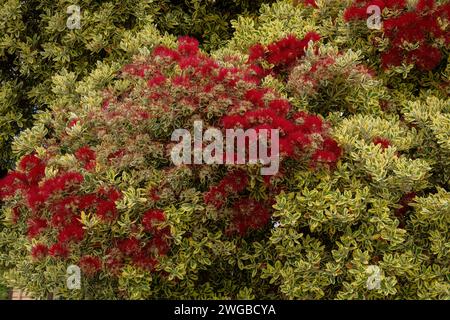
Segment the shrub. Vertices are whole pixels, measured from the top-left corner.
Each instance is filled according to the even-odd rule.
[[[274,91],[260,86],[264,71],[256,65],[234,65],[232,56],[225,65],[200,52],[196,40],[181,37],[175,50],[165,46],[157,46],[150,56],[139,58],[123,68],[116,85],[105,90],[102,106],[89,110],[79,111],[68,117],[70,110],[54,109],[40,124],[48,132],[45,139],[35,146],[35,152],[21,158],[17,170],[9,173],[0,186],[0,197],[17,204],[6,210],[11,224],[8,229],[32,245],[24,252],[32,262],[31,267],[23,261],[16,264],[15,269],[22,270],[31,292],[44,297],[50,292],[70,297],[112,298],[188,297],[192,295],[212,298],[218,295],[237,297],[240,291],[237,284],[249,275],[249,271],[242,271],[235,280],[230,276],[242,257],[239,248],[264,237],[264,230],[270,229],[273,199],[287,184],[291,168],[301,166],[327,169],[334,166],[342,151],[328,135],[328,127],[320,117],[292,110],[289,102]],[[191,128],[197,120],[203,120],[205,125],[225,129],[236,128],[281,129],[280,146],[281,166],[279,175],[271,177],[260,177],[258,166],[190,165],[175,166],[170,162],[171,136],[175,128]],[[71,264],[80,265],[86,282],[84,292],[69,292],[62,281],[65,270]],[[43,278],[29,279],[26,274],[44,271]],[[270,286],[268,282],[259,289],[262,296],[266,296]],[[140,290],[150,282],[154,283],[144,290]],[[219,293],[224,286],[228,291]]]
[[[112,77],[117,65],[101,64],[89,77],[78,83],[68,74],[55,79],[55,98],[50,112],[40,114],[34,127],[21,134],[13,144],[20,162],[2,183],[7,225],[0,238],[5,253],[0,260],[12,268],[3,276],[9,285],[26,288],[40,298],[51,292],[67,298],[145,298],[376,299],[448,299],[450,191],[449,164],[450,101],[445,92],[448,67],[448,47],[441,46],[441,64],[423,74],[417,64],[383,68],[381,54],[368,41],[375,36],[386,36],[381,30],[355,32],[355,22],[343,19],[352,2],[316,0],[296,3],[281,1],[271,6],[263,5],[259,18],[241,17],[234,23],[235,33],[230,43],[209,56],[199,51],[194,40],[184,37],[174,44],[169,37],[152,42],[150,51],[141,50],[141,55],[121,69],[119,78]],[[193,122],[201,119],[210,127],[281,128],[281,174],[268,178],[259,175],[260,166],[172,165],[168,154],[174,145],[169,139],[174,128],[192,128]],[[66,270],[71,263],[83,268],[83,289],[78,291],[65,288]],[[373,270],[379,268],[379,289],[367,286]],[[447,28],[445,15],[439,22]]]

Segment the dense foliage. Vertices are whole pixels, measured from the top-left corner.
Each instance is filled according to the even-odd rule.
[[[78,80],[85,76],[95,68],[97,61],[126,61],[130,59],[134,48],[132,43],[138,36],[145,37],[149,35],[144,32],[153,21],[162,32],[170,32],[176,35],[191,34],[202,40],[203,46],[208,49],[214,48],[225,42],[231,35],[230,20],[235,18],[238,14],[255,14],[263,1],[234,0],[208,1],[191,0],[187,1],[152,0],[126,1],[83,1],[61,0],[56,1],[16,0],[2,0],[0,16],[0,169],[10,167],[12,163],[10,149],[11,141],[18,132],[32,125],[33,116],[37,110],[45,110],[54,97],[52,89],[52,77],[72,71]],[[71,5],[80,5],[80,28],[71,29],[67,26],[73,22],[73,11],[66,12]]]
[[[103,298],[149,299],[153,298],[368,299],[449,299],[450,217],[450,189],[449,7],[447,1],[373,1],[307,0],[263,5],[259,17],[242,16],[232,23],[236,33],[228,43],[210,54],[201,51],[193,38],[162,36],[151,25],[131,44],[136,55],[131,63],[108,61],[98,64],[91,74],[79,81],[73,71],[53,78],[51,109],[38,115],[34,126],[15,139],[13,149],[19,162],[0,183],[0,196],[4,201],[5,228],[0,232],[0,260],[9,270],[2,276],[10,285],[27,289],[39,298],[51,293],[70,299]],[[230,128],[280,129],[280,172],[273,176],[260,176],[260,165],[174,165],[170,160],[171,134],[177,127],[192,130],[194,121],[203,120],[205,127]],[[381,30],[368,30],[362,12],[370,3],[381,6],[384,26]],[[66,285],[67,267],[74,264],[82,268],[82,290],[69,290]],[[380,269],[380,288],[370,289],[366,284],[374,266]],[[421,33],[408,33],[412,22],[425,25]],[[431,52],[431,58],[425,58],[422,51]]]

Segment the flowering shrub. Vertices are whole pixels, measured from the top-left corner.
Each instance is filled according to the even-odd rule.
[[[212,232],[222,242],[241,238],[244,242],[265,237],[263,231],[269,229],[275,196],[285,188],[291,169],[300,165],[318,170],[334,167],[341,154],[340,146],[328,135],[329,127],[321,117],[296,110],[274,90],[260,86],[265,71],[257,64],[233,65],[225,66],[200,52],[196,40],[184,37],[179,39],[176,49],[163,46],[156,47],[150,56],[140,58],[122,68],[121,75],[128,84],[119,95],[108,88],[102,105],[83,116],[64,119],[65,127],[51,120],[46,126],[54,133],[40,143],[42,150],[23,156],[16,170],[9,173],[0,183],[0,197],[16,204],[11,207],[13,228],[24,233],[31,244],[29,251],[33,264],[48,267],[74,264],[79,265],[87,279],[98,285],[103,282],[120,281],[114,290],[115,297],[132,298],[129,289],[119,286],[126,271],[133,267],[134,274],[151,275],[166,284],[157,290],[173,285],[169,292],[159,293],[169,297],[184,296],[187,285],[198,277],[198,272],[217,273],[216,264],[224,263],[219,256],[204,256],[205,260],[192,275],[183,276],[189,270],[170,269],[182,256],[179,250],[193,240],[199,241]],[[231,128],[280,129],[280,146],[281,168],[278,176],[259,176],[254,166],[239,165],[233,166],[184,165],[176,167],[170,162],[171,134],[175,128],[191,128],[194,121],[199,119],[223,130]],[[298,56],[304,53],[304,45],[291,49]],[[180,221],[179,210],[186,210],[191,214]],[[196,250],[209,251],[201,241]],[[189,281],[183,285],[176,283],[180,280]],[[302,42],[294,37],[288,41]],[[191,259],[197,259],[193,250]],[[56,287],[58,294],[63,288]]]
[[[351,7],[347,8],[344,14],[345,21],[360,20],[367,20],[367,15],[366,10],[371,5],[377,5],[381,10],[392,13],[383,23],[383,34],[387,41],[388,47],[381,56],[382,67],[386,68],[398,66],[404,63],[413,65],[422,71],[428,71],[437,67],[443,58],[442,51],[450,42],[450,32],[443,21],[450,19],[450,7],[449,3],[438,6],[434,0],[419,0],[412,10],[408,10],[407,1],[403,0],[369,0],[365,1],[356,1]]]
[[[38,115],[35,126],[21,134],[13,144],[20,161],[0,184],[0,196],[4,202],[5,228],[0,232],[1,262],[11,269],[2,276],[12,286],[26,288],[39,298],[51,293],[70,299],[93,298],[147,299],[151,298],[342,299],[448,299],[450,183],[450,101],[445,92],[448,79],[448,47],[441,34],[427,33],[423,44],[440,49],[440,63],[423,74],[421,59],[408,58],[412,48],[400,47],[407,66],[382,65],[381,54],[395,45],[388,41],[383,48],[371,45],[370,39],[386,37],[394,42],[400,33],[360,29],[348,14],[370,2],[316,1],[282,1],[262,8],[259,18],[241,17],[234,23],[235,35],[228,45],[209,55],[201,52],[195,39],[183,37],[176,43],[165,37],[115,73],[116,66],[102,64],[87,78],[77,83],[69,76],[58,78],[54,90],[58,96],[49,112]],[[244,165],[194,164],[174,165],[170,160],[172,132],[178,128],[192,129],[194,122],[202,120],[206,128],[280,129],[280,171],[274,176],[260,176],[260,164]],[[66,287],[67,267],[73,263],[82,269],[82,290],[70,290]],[[370,288],[367,281],[374,266],[380,268],[379,288]],[[405,15],[409,9],[386,5],[382,15]],[[424,9],[417,5],[421,17],[442,6],[441,1]],[[436,20],[446,31],[445,15]]]

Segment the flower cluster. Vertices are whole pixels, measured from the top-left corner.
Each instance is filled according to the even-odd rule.
[[[413,11],[408,11],[406,0],[358,0],[351,7],[347,8],[344,14],[344,18],[346,21],[367,19],[366,8],[371,5],[377,5],[381,10],[385,9],[394,10],[396,14],[384,20],[383,27],[384,36],[389,40],[389,49],[381,55],[382,66],[386,68],[398,66],[404,63],[415,65],[419,70],[426,71],[433,70],[441,61],[443,57],[439,44],[441,42],[447,47],[450,42],[450,32],[440,20],[450,20],[450,4],[445,4],[437,6],[434,0],[419,0]]]
[[[30,239],[39,238],[42,233],[47,232],[51,234],[56,230],[55,243],[48,247],[42,243],[33,247],[31,253],[34,259],[40,259],[48,255],[54,257],[67,258],[70,252],[70,243],[80,243],[85,237],[85,231],[80,220],[80,213],[84,210],[95,211],[98,217],[104,221],[110,221],[116,217],[117,213],[115,202],[121,196],[120,192],[113,188],[100,188],[95,193],[87,194],[80,192],[80,186],[84,180],[83,174],[73,172],[62,172],[50,179],[45,179],[45,172],[46,166],[45,161],[38,158],[35,154],[24,156],[18,166],[18,171],[10,172],[4,179],[0,181],[1,199],[17,195],[21,196],[26,200],[22,206],[14,208],[14,221],[17,222],[20,218],[20,212],[27,209],[33,213],[30,217],[24,218],[27,225],[27,234]],[[93,154],[88,148],[83,148],[76,152],[76,157],[86,163],[92,162]]]
[[[270,71],[276,74],[288,70],[302,57],[303,57],[310,41],[315,42],[319,41],[321,39],[320,35],[314,32],[307,33],[303,39],[298,39],[295,35],[290,35],[271,44],[266,47],[260,44],[256,44],[251,47],[249,51],[249,56],[248,63],[259,65],[263,60],[274,66]]]
[[[204,195],[204,199],[205,203],[213,205],[214,207],[218,209],[222,208],[226,201],[230,196],[236,195],[243,191],[247,188],[248,182],[248,176],[246,172],[242,170],[237,170],[228,173],[220,182],[218,185],[211,187],[209,191]]]
[[[51,141],[44,160],[32,154],[22,158],[17,170],[10,173],[0,183],[0,199],[13,199],[19,203],[13,210],[18,227],[26,226],[24,232],[34,244],[30,253],[34,261],[70,261],[78,264],[88,277],[95,277],[100,271],[120,277],[122,268],[130,264],[142,269],[158,272],[157,268],[172,250],[173,246],[170,224],[164,208],[179,202],[182,197],[187,197],[185,188],[187,181],[181,173],[183,169],[173,165],[167,152],[173,144],[171,137],[174,127],[189,128],[195,120],[201,119],[209,125],[224,131],[231,128],[280,130],[280,172],[287,172],[287,166],[311,168],[333,168],[341,154],[341,149],[329,134],[329,125],[319,116],[297,110],[277,92],[261,85],[263,77],[269,72],[286,71],[299,61],[310,40],[316,41],[320,38],[317,34],[311,33],[301,40],[291,36],[271,44],[250,62],[244,65],[230,57],[229,63],[223,64],[201,52],[195,39],[181,37],[176,48],[157,46],[151,55],[137,60],[121,69],[120,77],[130,79],[131,86],[117,95],[105,90],[105,99],[97,111],[64,122],[63,129],[77,125],[90,130],[88,135],[79,138],[65,134]],[[200,192],[206,207],[224,217],[224,223],[211,226],[232,235],[249,236],[250,232],[263,230],[270,220],[275,197],[283,189],[282,177],[259,177],[250,166],[222,166],[216,171],[206,164],[198,171],[198,165],[185,166],[192,174],[191,179],[200,186],[194,191]],[[135,223],[125,229],[117,203],[125,195],[118,190],[119,182],[114,186],[109,185],[112,173],[133,172],[125,174],[119,188],[127,188],[127,179],[133,175],[136,185],[149,186],[146,199],[147,209],[136,206],[126,211]],[[53,165],[64,160],[68,150],[73,150],[75,167],[69,171]],[[102,226],[94,231],[87,228],[86,219]],[[210,173],[211,178],[201,184],[200,172]],[[264,201],[254,195],[257,187],[265,192]],[[265,70],[263,60],[274,66],[271,70]],[[148,177],[159,177],[151,184]],[[46,165],[49,169],[50,177],[46,177]],[[142,97],[137,104],[133,97]],[[121,205],[131,203],[127,198]]]
[[[318,116],[295,111],[287,100],[279,97],[275,91],[259,86],[262,77],[271,72],[287,71],[295,65],[304,54],[309,41],[319,41],[320,35],[310,32],[302,40],[291,35],[265,47],[261,45],[255,45],[250,50],[248,63],[244,66],[228,67],[220,66],[217,62],[201,53],[195,40],[184,37],[179,39],[178,48],[157,47],[153,53],[152,61],[124,68],[124,73],[138,78],[148,70],[147,87],[143,93],[151,98],[152,108],[158,107],[153,113],[150,111],[149,119],[161,119],[167,110],[167,106],[175,102],[186,108],[186,113],[202,117],[209,116],[210,122],[223,129],[254,129],[258,131],[264,129],[277,129],[280,133],[280,154],[283,159],[292,159],[298,161],[309,159],[309,164],[312,168],[322,165],[333,167],[341,155],[341,150],[335,141],[328,136],[328,125]],[[230,169],[217,185],[210,187],[204,195],[204,201],[217,209],[223,209],[225,204],[233,206],[233,212],[239,212],[235,206],[240,197],[244,197],[249,178],[246,170],[236,170]],[[230,227],[236,230],[249,230],[257,228],[258,223],[252,227]],[[273,66],[270,70],[264,69],[264,60]],[[271,212],[271,208],[265,208],[254,212]],[[235,225],[239,219],[234,217],[230,219]],[[256,219],[256,221],[266,221],[266,219]],[[164,66],[154,67],[163,63]],[[172,72],[178,69],[182,72]],[[275,194],[268,197],[273,198]]]

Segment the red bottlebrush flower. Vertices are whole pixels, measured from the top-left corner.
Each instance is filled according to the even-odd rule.
[[[152,271],[153,271],[158,264],[158,261],[154,258],[150,256],[146,253],[144,252],[140,252],[140,253],[133,257],[132,260],[134,264],[135,265],[140,268],[145,270]]]
[[[352,6],[352,7],[347,8],[344,13],[344,21],[348,22],[354,20],[368,19],[367,18],[367,16],[366,7],[356,7]]]
[[[149,193],[150,199],[156,202],[157,201],[159,201],[161,197],[160,196],[157,189],[151,189]]]
[[[17,190],[26,190],[28,187],[28,183],[26,175],[22,173],[18,172],[11,172],[4,178],[0,180],[0,200],[13,195],[15,194]]]
[[[110,103],[109,99],[105,99],[102,103],[102,110],[107,110],[109,107]]]
[[[397,8],[401,9],[405,7],[406,5],[406,0],[383,0],[386,7],[389,8]]]
[[[397,48],[393,48],[382,54],[381,59],[382,60],[382,64],[385,69],[391,66],[400,66],[403,60],[403,56],[401,50]]]
[[[70,121],[67,126],[69,128],[71,128],[76,125],[79,121],[79,119],[74,119]]]
[[[69,254],[69,250],[68,249],[65,245],[60,243],[56,243],[50,247],[48,252],[50,256],[54,257],[67,258]]]
[[[235,115],[228,115],[230,116],[225,116],[221,119],[222,125],[225,129],[240,128],[245,128],[248,126],[248,122],[247,121],[243,116]]]
[[[99,196],[114,202],[121,198],[122,195],[121,192],[114,188],[105,189],[103,187],[99,189],[98,194]]]
[[[304,55],[304,51],[307,45],[307,41],[300,40],[292,35],[290,35],[283,39],[282,39],[275,43],[269,45],[268,48],[269,53],[268,54],[267,61],[272,64],[278,67],[290,67],[296,60]],[[312,34],[308,36],[311,37]]]
[[[305,36],[303,40],[306,44],[306,45],[311,41],[315,42],[320,41],[321,37],[318,33],[314,32],[308,32]]]
[[[79,265],[82,271],[86,276],[91,277],[93,276],[101,270],[102,263],[100,259],[101,258],[89,256],[82,256],[79,261]]]
[[[150,251],[154,254],[158,256],[165,256],[170,251],[170,247],[165,236],[164,235],[159,235],[157,234],[150,240],[149,245]]]
[[[47,228],[48,224],[47,225],[47,220],[39,218],[31,218],[27,220],[28,228],[27,234],[29,238],[34,238],[38,235],[45,229]]]
[[[256,44],[249,48],[249,54],[248,63],[253,63],[253,62],[258,60],[264,58],[265,53],[265,49],[263,45],[259,44]]]
[[[269,107],[273,110],[280,116],[286,116],[289,112],[291,108],[291,107],[288,101],[287,100],[279,99],[275,99],[269,102]]]
[[[342,149],[341,149],[336,141],[328,137],[324,139],[322,146],[323,150],[329,151],[333,153],[337,156],[340,157],[342,153]]]
[[[28,172],[40,164],[41,164],[41,160],[34,154],[29,154],[22,158],[22,159],[19,163],[19,168],[24,172]]]
[[[291,133],[288,137],[288,139],[291,143],[293,147],[296,147],[301,149],[302,150],[303,150],[311,144],[311,139],[302,131],[298,131]]]
[[[97,204],[96,205],[96,213],[99,218],[104,221],[112,221],[117,218],[117,214],[118,215],[116,206],[114,202],[107,200],[98,200]]]
[[[42,244],[38,244],[32,247],[31,254],[33,259],[38,260],[43,258],[47,256],[48,252],[48,248],[46,245]]]
[[[156,210],[152,209],[144,213],[142,221],[143,227],[144,225],[144,230],[152,232],[155,232],[157,229],[156,223],[157,224],[160,222],[164,222],[166,219],[164,212],[161,210],[156,209]]]
[[[78,173],[68,172],[61,175],[46,181],[43,184],[41,188],[34,187],[27,190],[27,198],[29,206],[32,210],[35,210],[37,206],[43,203],[53,194],[58,191],[71,191],[71,188],[73,188],[79,184],[84,180],[83,176]]]
[[[193,56],[197,54],[199,50],[198,48],[199,44],[198,40],[194,38],[187,36],[183,36],[178,39],[178,50],[181,55],[189,56]]]
[[[320,117],[313,115],[309,115],[304,118],[303,124],[301,128],[307,133],[320,133],[323,129],[323,122]]]
[[[84,168],[87,170],[91,170],[95,168],[96,162],[95,163],[96,156],[94,151],[92,150],[87,146],[86,146],[79,149],[75,152],[75,156],[78,160],[84,164]]]
[[[221,188],[216,187],[212,187],[204,196],[204,201],[206,204],[210,204],[214,206],[216,209],[220,209],[225,203],[226,198],[227,194],[226,191]]]
[[[265,104],[263,99],[265,94],[267,93],[267,89],[251,89],[246,92],[245,97],[246,100],[251,102],[257,107],[264,107]]]
[[[147,83],[148,87],[158,87],[162,85],[162,84],[166,82],[167,78],[163,75],[159,75],[155,76],[150,79],[149,79]]]
[[[137,238],[133,237],[132,238],[120,240],[118,242],[118,247],[120,251],[124,254],[128,256],[132,256],[139,253],[141,245],[139,240]]]
[[[303,3],[307,6],[311,6],[315,8],[319,8],[318,7],[315,1],[315,0],[303,0]]]
[[[242,236],[246,235],[249,231],[253,230],[257,230],[262,228],[267,225],[270,219],[270,213],[261,203],[249,198],[245,198],[247,199],[242,199],[235,203],[233,207],[233,211],[232,224],[231,229],[238,232]]]
[[[425,11],[429,11],[433,9],[434,9],[435,5],[435,1],[433,0],[419,0],[416,6],[416,10],[421,13],[422,13]]]
[[[179,53],[171,49],[164,46],[158,46],[153,50],[153,54],[154,56],[158,56],[164,58],[166,58],[173,61],[178,60],[180,56]]]
[[[129,65],[125,65],[122,70],[123,73],[127,73],[144,79],[146,71],[149,69],[149,66],[141,64],[127,64]]]
[[[433,70],[440,62],[442,59],[442,55],[439,49],[428,45],[424,45],[409,53],[408,58],[408,62],[415,63],[420,70],[427,71]]]
[[[232,172],[231,172],[226,175],[219,184],[218,187],[224,190],[229,193],[238,193],[243,191],[247,188],[249,180],[248,181],[248,176],[246,172],[242,170],[237,170]]]
[[[390,141],[388,139],[380,137],[374,137],[373,139],[373,143],[376,145],[380,145],[382,149],[385,149],[389,147],[390,145]]]
[[[96,194],[86,194],[88,195],[84,195],[77,197],[78,207],[80,210],[85,210],[94,206],[97,202],[98,198]]]
[[[66,226],[59,232],[58,236],[58,240],[62,243],[68,242],[70,241],[74,241],[78,242],[83,240],[85,232],[83,228],[83,226],[78,220],[74,219],[70,224]]]
[[[13,214],[12,217],[12,221],[15,225],[17,223],[20,218],[20,211],[19,206],[18,208],[17,206],[12,209]]]
[[[120,158],[124,156],[126,152],[124,149],[120,149],[108,155],[107,159],[110,163],[111,161],[112,163],[113,159]]]
[[[121,270],[123,266],[123,259],[120,252],[116,252],[117,249],[110,249],[106,257],[106,261],[105,262],[106,268],[111,274],[115,275],[119,275]]]

